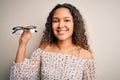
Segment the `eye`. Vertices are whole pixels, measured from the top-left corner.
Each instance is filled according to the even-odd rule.
[[[72,20],[67,19],[63,21],[67,22],[70,22]]]
[[[53,23],[57,23],[59,21],[57,19],[53,19],[52,21]]]

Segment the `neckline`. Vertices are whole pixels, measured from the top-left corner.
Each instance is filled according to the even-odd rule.
[[[45,53],[53,54],[58,55],[71,57],[77,59],[83,60],[87,61],[85,60],[90,60],[90,61],[94,60],[94,58],[92,59],[86,59],[79,57],[68,54],[61,53],[57,52],[47,51],[43,50],[40,48],[38,48],[39,50]]]

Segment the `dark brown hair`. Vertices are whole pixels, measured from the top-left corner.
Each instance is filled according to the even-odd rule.
[[[74,8],[74,6],[70,4],[65,3],[63,4],[57,4],[52,10],[49,14],[49,15],[46,22],[45,27],[44,33],[41,41],[40,44],[44,44],[42,45],[46,44],[50,44],[57,43],[57,39],[53,33],[52,28],[52,19],[55,12],[58,8],[65,8],[69,9],[70,12],[73,18],[74,24],[74,31],[72,36],[72,40],[75,45],[80,46],[80,47],[90,51],[89,44],[88,46],[88,41],[85,28],[85,24],[81,14],[80,13],[78,9],[77,10],[75,6]]]

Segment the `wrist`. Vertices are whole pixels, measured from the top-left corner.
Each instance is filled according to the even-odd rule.
[[[26,47],[27,45],[27,43],[25,43],[21,42],[20,44],[19,42],[19,47]]]

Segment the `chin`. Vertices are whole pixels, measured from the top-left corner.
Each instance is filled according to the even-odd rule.
[[[65,41],[71,38],[66,37],[57,37],[58,41]]]

